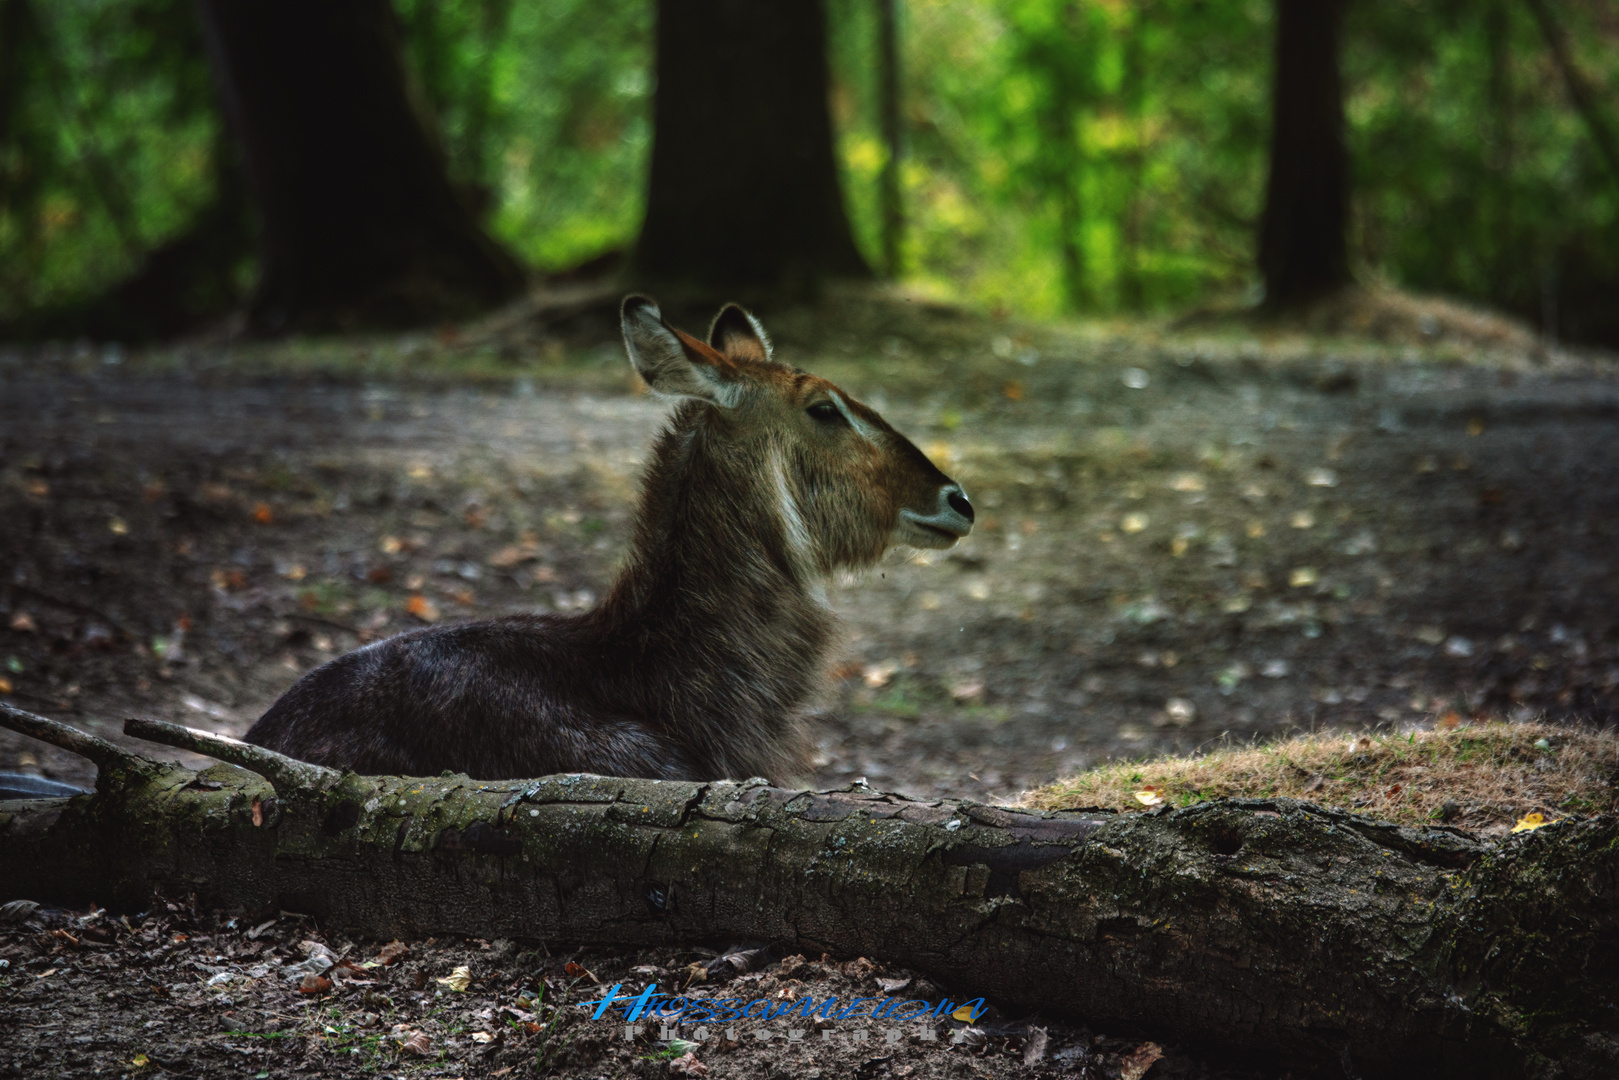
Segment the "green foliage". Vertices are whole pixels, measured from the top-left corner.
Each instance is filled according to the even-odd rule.
[[[905,0],[900,4],[906,157],[901,173],[908,215],[905,260],[915,286],[948,298],[1035,315],[1169,310],[1254,290],[1253,235],[1264,198],[1274,0]],[[1343,65],[1356,196],[1352,246],[1361,278],[1478,299],[1551,323],[1562,333],[1619,342],[1619,180],[1605,166],[1527,7],[1516,1],[1357,0],[1350,8]],[[184,230],[219,189],[222,131],[190,2],[182,0],[0,0],[27,15],[0,54],[14,57],[0,90],[0,317],[95,290],[130,272],[142,253]],[[499,238],[535,266],[554,270],[632,243],[640,220],[651,137],[653,0],[395,0],[423,100],[437,117],[453,177]],[[888,155],[877,126],[875,0],[829,0],[835,116],[851,218],[869,257],[879,252],[878,178]],[[1603,0],[1551,0],[1611,126],[1619,124],[1619,20]]]
[[[221,130],[194,12],[190,0],[0,0],[10,18],[0,18],[0,32],[10,27],[14,40],[0,42],[0,58],[13,55],[15,67],[0,73],[0,83],[14,79],[12,95],[0,92],[0,269],[0,317],[60,300],[127,275],[145,252],[179,231],[213,197]]]
[[[635,0],[396,0],[414,64],[442,129],[455,178],[475,192],[474,203],[487,205],[492,231],[530,263],[549,270],[567,267],[633,241],[641,215],[651,134],[652,2]]]

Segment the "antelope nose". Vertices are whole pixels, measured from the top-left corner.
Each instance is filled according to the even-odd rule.
[[[964,491],[958,485],[947,489],[946,500],[949,507],[966,519],[969,523],[975,520],[974,510]]]

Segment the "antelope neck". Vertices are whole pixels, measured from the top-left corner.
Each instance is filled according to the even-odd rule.
[[[648,692],[683,695],[685,708],[722,718],[728,713],[785,712],[801,702],[811,690],[831,639],[833,619],[822,601],[815,569],[802,556],[802,521],[784,520],[785,481],[780,460],[763,441],[740,453],[734,444],[718,445],[696,409],[683,409],[660,439],[642,491],[631,556],[600,611],[603,631],[646,665],[635,680]]]

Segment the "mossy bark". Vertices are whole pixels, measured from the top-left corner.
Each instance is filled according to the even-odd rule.
[[[326,790],[280,795],[261,777],[224,764],[196,774],[174,766],[104,766],[100,791],[73,799],[0,804],[0,897],[142,905],[154,888],[241,910],[306,910],[333,927],[385,936],[451,934],[633,945],[719,939],[772,939],[794,949],[877,956],[1011,1006],[1070,1012],[1113,1030],[1140,1029],[1283,1067],[1329,1066],[1367,1075],[1614,1076],[1619,1067],[1615,1022],[1619,956],[1619,819],[1560,824],[1489,846],[1447,830],[1410,830],[1291,800],[1224,801],[1140,814],[1027,812],[960,802],[920,802],[861,789],[827,793],[784,791],[757,781],[701,784],[574,776],[508,782],[345,776]]]

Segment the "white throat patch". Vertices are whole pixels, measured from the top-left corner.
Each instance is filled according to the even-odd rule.
[[[820,581],[810,535],[787,478],[785,463],[780,450],[772,450],[769,456],[769,467],[777,508],[794,568],[816,598],[824,603],[824,586]]]

